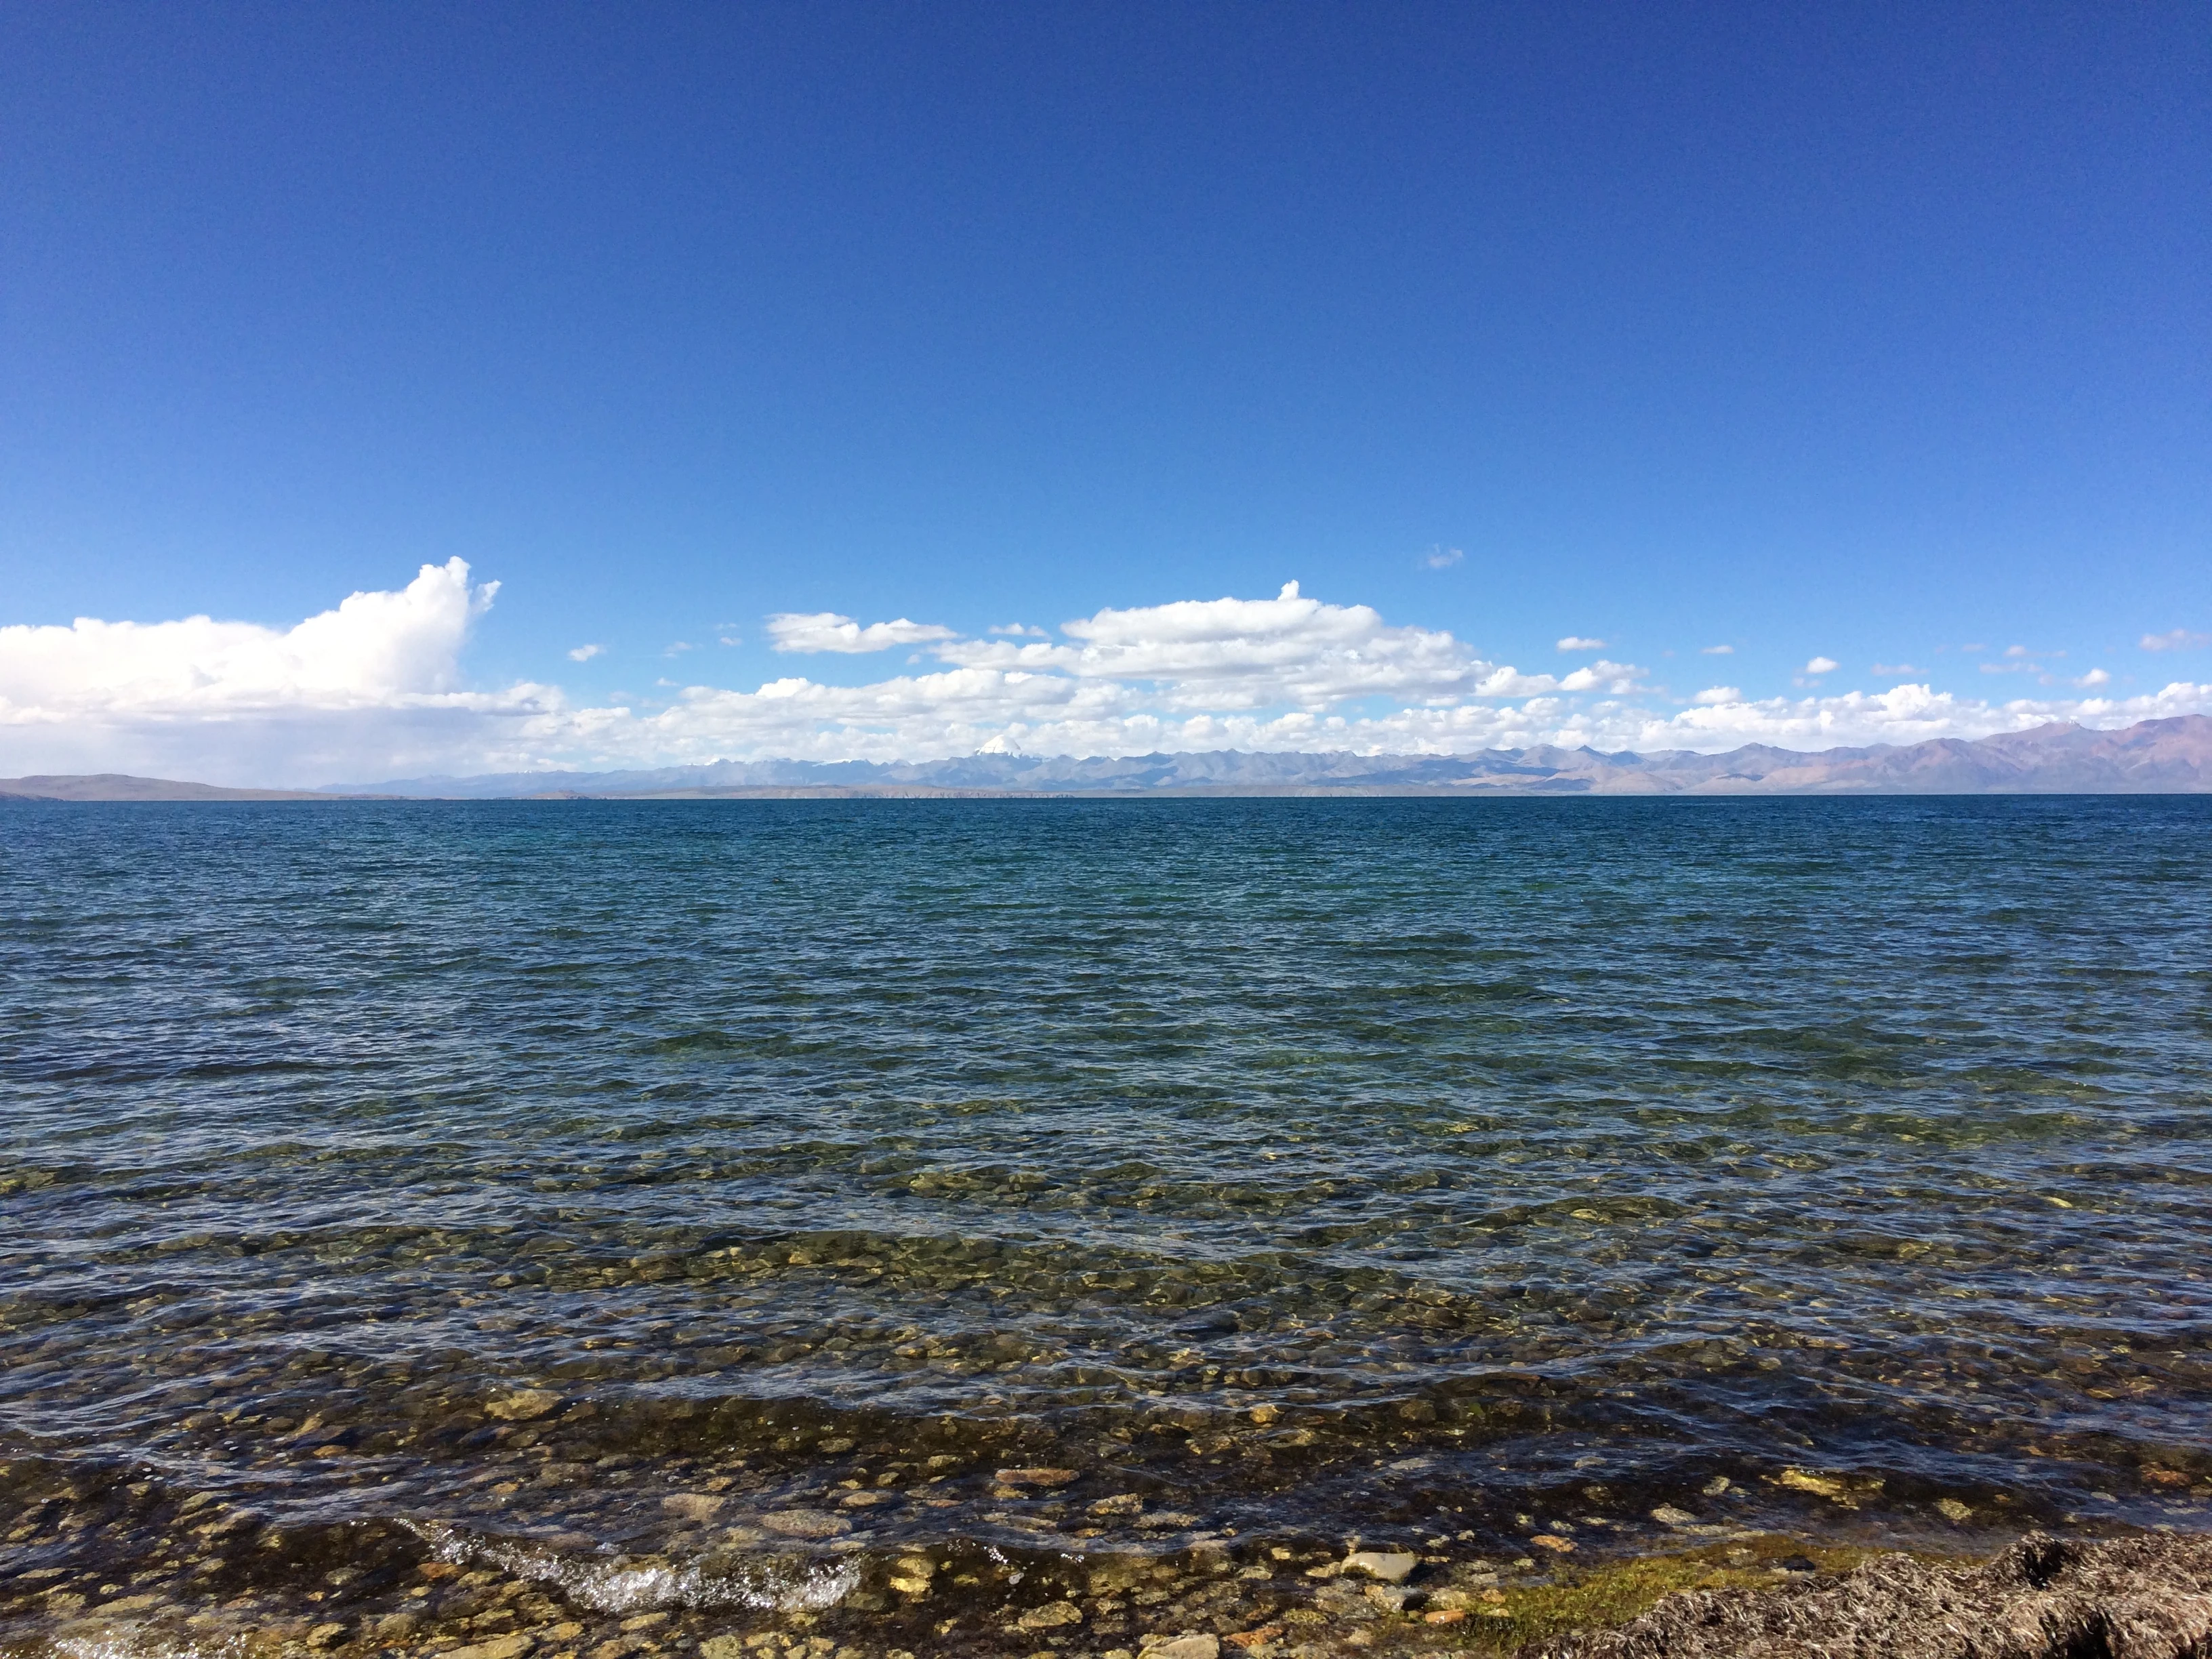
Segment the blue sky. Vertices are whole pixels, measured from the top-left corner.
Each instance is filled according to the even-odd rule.
[[[373,776],[378,769],[1047,746],[1455,746],[1553,735],[1613,743],[1855,740],[2212,707],[2212,21],[2208,6],[1190,5],[0,7],[0,770],[121,761],[241,776]],[[825,639],[775,615],[938,629],[875,651],[774,649]],[[359,592],[357,631],[311,661],[293,629]],[[798,679],[802,720],[726,701]],[[989,628],[1040,628],[1028,667],[993,653]],[[1910,720],[1835,704],[1911,685]],[[1266,611],[1287,581],[1319,609]],[[1259,611],[1163,611],[1233,595]]]

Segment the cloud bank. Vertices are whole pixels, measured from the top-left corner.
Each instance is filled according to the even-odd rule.
[[[1638,665],[1601,658],[1560,677],[1489,660],[1447,631],[1389,623],[1371,607],[1309,599],[1290,582],[1273,599],[1227,598],[1099,611],[1051,630],[1008,624],[979,637],[905,618],[868,624],[835,612],[772,616],[768,637],[779,653],[854,655],[906,646],[922,653],[920,670],[852,686],[788,675],[749,690],[706,684],[672,687],[661,701],[580,705],[549,684],[471,689],[462,669],[465,645],[497,592],[455,558],[392,592],[359,593],[288,629],[210,620],[0,627],[0,774],[117,770],[227,782],[309,784],[428,774],[655,765],[731,759],[929,759],[982,751],[1103,756],[1222,749],[1433,753],[1551,744],[1607,750],[1724,750],[1754,742],[1798,749],[1980,737],[2058,719],[2109,727],[2156,715],[2212,711],[2212,685],[2178,680],[2153,694],[1988,701],[1905,684],[1885,690],[1756,698],[1729,684],[1670,691]],[[2094,672],[2073,689],[2102,690]]]

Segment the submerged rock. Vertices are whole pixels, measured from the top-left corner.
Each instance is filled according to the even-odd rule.
[[[514,1634],[480,1644],[449,1650],[444,1659],[522,1659],[535,1645],[532,1637],[522,1634]]]
[[[1210,1634],[1187,1634],[1156,1640],[1147,1638],[1139,1659],[1219,1659],[1220,1644],[1218,1638]]]
[[[541,1389],[524,1389],[496,1397],[484,1407],[489,1416],[510,1422],[531,1421],[544,1416],[560,1404],[561,1396],[551,1390]]]
[[[1017,1628],[1025,1631],[1042,1630],[1082,1623],[1084,1617],[1082,1610],[1071,1601],[1062,1600],[1051,1602],[1024,1613],[1016,1622]]]
[[[851,1522],[823,1510],[803,1508],[795,1508],[761,1516],[761,1526],[783,1536],[807,1540],[818,1540],[836,1537],[851,1529]]]
[[[995,1473],[998,1484],[1013,1487],[1028,1486],[1054,1487],[1068,1484],[1077,1479],[1078,1472],[1073,1469],[1045,1468],[1001,1468]]]
[[[1363,1572],[1388,1584],[1400,1584],[1413,1572],[1418,1565],[1418,1558],[1410,1553],[1395,1552],[1357,1551],[1348,1554],[1342,1565],[1344,1571]]]
[[[1573,1636],[1545,1650],[1546,1659],[1748,1659],[1784,1653],[1868,1653],[1903,1659],[2195,1659],[2212,1650],[2212,1538],[2166,1536],[2080,1544],[2032,1534],[1984,1565],[1969,1568],[1935,1565],[1902,1555],[1879,1556],[1839,1578],[1811,1579],[1767,1590],[1692,1590],[1672,1595],[1617,1630]]]

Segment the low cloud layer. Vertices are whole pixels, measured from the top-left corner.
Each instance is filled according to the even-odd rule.
[[[1984,736],[2058,719],[2112,727],[2150,716],[2212,711],[2212,686],[2179,680],[2148,695],[1987,701],[1909,685],[1759,699],[1731,685],[1668,690],[1639,665],[1601,658],[1560,677],[1487,660],[1447,631],[1390,623],[1370,607],[1311,599],[1289,583],[1273,599],[1190,600],[1097,612],[1051,630],[1009,625],[978,637],[907,618],[866,623],[834,612],[770,617],[768,638],[780,653],[851,655],[908,647],[928,665],[856,686],[790,675],[747,690],[706,684],[672,688],[661,702],[580,706],[550,684],[470,688],[462,663],[470,633],[496,593],[458,559],[423,569],[400,591],[360,593],[289,629],[192,617],[179,622],[0,628],[0,774],[118,770],[228,782],[316,783],[419,775],[696,763],[720,758],[921,759],[973,753],[1120,754],[1217,749],[1452,752],[1548,744],[1612,750],[1724,750],[1755,741],[1796,750]],[[1569,635],[1561,648],[1596,651],[1601,641]],[[2095,672],[2067,689],[2102,690]]]

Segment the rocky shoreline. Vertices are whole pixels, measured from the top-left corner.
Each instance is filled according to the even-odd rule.
[[[1911,1659],[2195,1659],[2212,1653],[2212,1537],[2158,1534],[2093,1543],[2030,1534],[1983,1564],[1837,1547],[1758,1533],[1674,1553],[1572,1567],[1561,1560],[1463,1561],[1322,1543],[1210,1544],[1164,1557],[1121,1554],[1018,1564],[989,1547],[907,1552],[890,1558],[757,1557],[709,1572],[642,1559],[564,1578],[546,1559],[423,1538],[414,1551],[366,1547],[308,1579],[193,1599],[174,1579],[152,1591],[124,1582],[73,1585],[34,1571],[0,1589],[1,1651],[71,1658],[405,1659],[1336,1659],[1337,1656],[1468,1652],[1565,1659],[1753,1659],[1753,1656],[1875,1654]]]
[[[1845,1576],[1754,1593],[1696,1590],[1670,1597],[1622,1628],[1573,1638],[1550,1649],[1546,1659],[1753,1659],[1753,1656],[1876,1654],[1896,1659],[2197,1659],[2212,1650],[2212,1538],[2162,1535],[2087,1544],[2031,1534],[1985,1565],[1961,1568],[1892,1553],[1875,1557]]]

